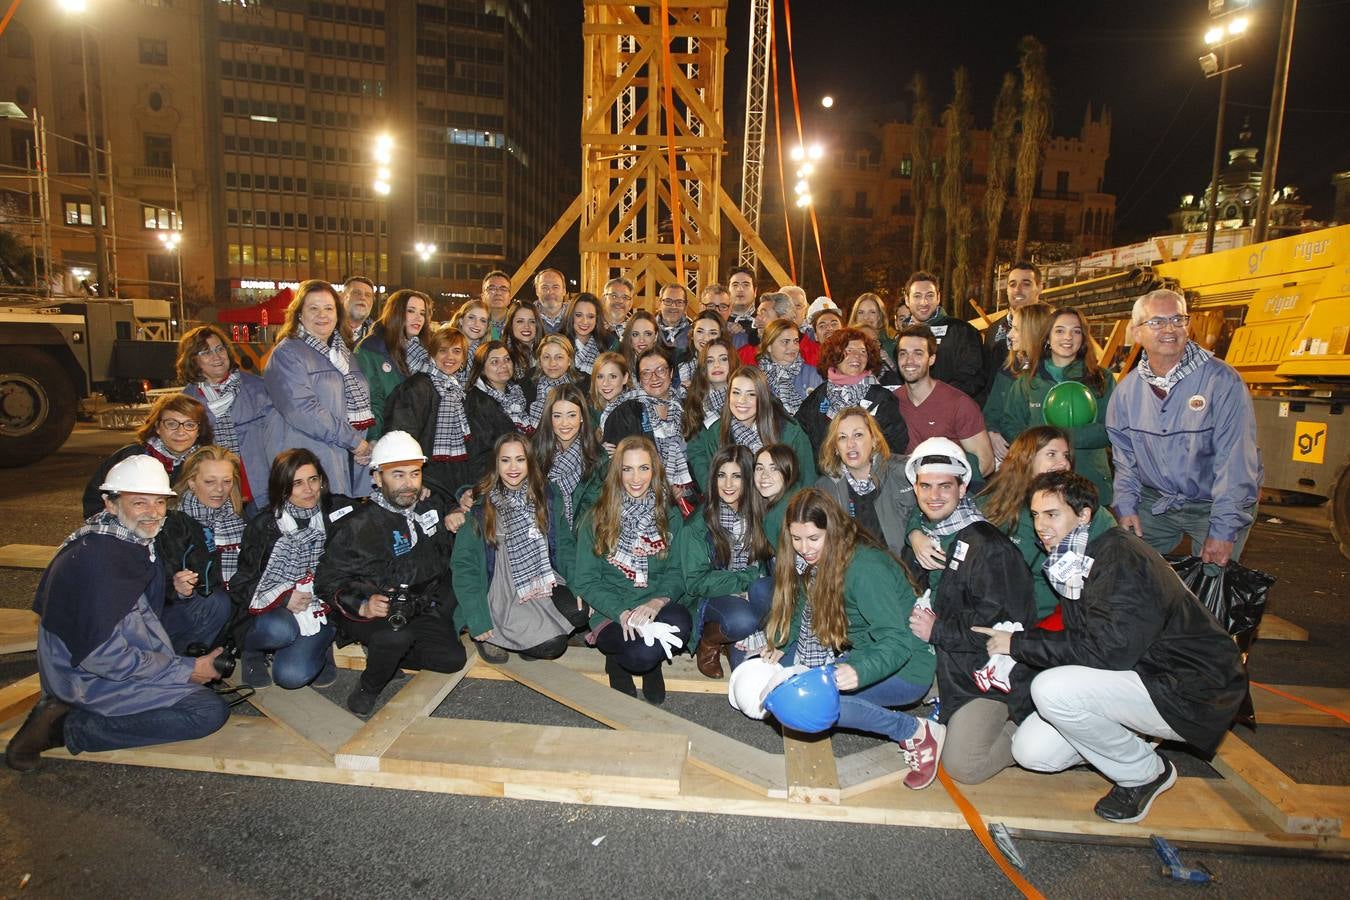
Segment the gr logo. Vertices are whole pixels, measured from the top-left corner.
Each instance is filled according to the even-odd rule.
[[[1327,427],[1326,423],[1297,421],[1295,427],[1294,441],[1292,459],[1297,462],[1320,464],[1324,462]]]

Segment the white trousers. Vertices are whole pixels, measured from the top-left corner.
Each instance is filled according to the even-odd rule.
[[[1031,692],[1037,711],[1022,723],[1013,739],[1012,753],[1018,765],[1034,771],[1057,772],[1086,761],[1113,782],[1124,787],[1136,787],[1151,782],[1163,773],[1162,760],[1143,735],[1173,740],[1183,740],[1163,719],[1135,671],[1113,671],[1080,666],[1063,666],[1044,671],[1032,681]]]

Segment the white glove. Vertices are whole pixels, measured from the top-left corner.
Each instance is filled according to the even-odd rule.
[[[637,630],[643,639],[646,646],[650,647],[655,642],[660,642],[668,660],[673,660],[672,650],[681,648],[684,642],[679,636],[679,629],[671,624],[654,621],[650,621],[637,625]]]
[[[916,598],[915,607],[930,612],[932,611],[931,589],[926,589],[921,596]]]
[[[976,683],[982,691],[988,692],[991,687],[1005,693],[1010,693],[1011,689],[1010,676],[1016,662],[1012,657],[1006,654],[995,654],[989,658],[988,663],[974,673]],[[1024,631],[1024,626],[1019,622],[1002,621],[991,626],[994,630],[1012,633]]]

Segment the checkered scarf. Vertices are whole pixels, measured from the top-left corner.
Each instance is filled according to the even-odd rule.
[[[1137,369],[1139,376],[1149,384],[1166,394],[1185,377],[1200,368],[1212,355],[1193,341],[1188,341],[1178,364],[1165,376],[1157,376],[1151,368],[1147,352],[1143,351]]]
[[[223,580],[228,583],[238,568],[238,561],[245,522],[228,500],[219,509],[213,509],[202,502],[191,489],[184,491],[179,500],[179,509],[199,523],[205,530],[209,547],[213,545],[221,553],[221,567]]]
[[[746,447],[753,452],[758,452],[763,446],[763,441],[758,431],[756,424],[743,422],[731,415],[730,420],[730,435],[734,444]]]
[[[548,378],[541,378],[536,385],[536,397],[530,407],[529,415],[536,429],[540,423],[544,409],[548,401],[550,392],[561,386],[574,383],[569,376],[554,379]]]
[[[530,418],[530,410],[522,389],[519,383],[512,381],[508,383],[505,391],[498,391],[489,384],[485,378],[480,377],[476,384],[479,389],[496,401],[517,428],[527,435],[533,433],[535,427]]]
[[[321,508],[303,509],[286,500],[277,522],[280,534],[274,545],[250,602],[250,608],[254,610],[268,609],[283,593],[293,589],[299,580],[314,573],[324,550],[326,534]]]
[[[465,391],[461,382],[454,375],[447,375],[434,365],[427,373],[439,396],[436,423],[432,449],[432,459],[436,461],[462,460],[467,458],[466,440],[472,432],[465,409]]]
[[[143,539],[122,524],[116,515],[105,510],[87,518],[84,524],[69,535],[61,545],[62,549],[67,545],[89,534],[109,535],[130,543],[147,547],[150,562],[154,562],[156,558],[153,539]]]
[[[560,332],[565,317],[566,307],[565,305],[554,318],[547,315],[540,308],[536,307],[536,313],[538,321],[541,327],[551,333],[556,333]]]
[[[669,346],[674,345],[681,331],[686,327],[693,325],[688,316],[682,316],[679,322],[672,326],[665,325],[662,319],[658,316],[657,321],[658,326],[663,342]]]
[[[842,375],[834,369],[829,369],[825,395],[822,401],[821,411],[832,420],[840,409],[862,405],[869,390],[879,382],[873,373],[867,372],[855,380],[853,377]]]
[[[600,352],[599,342],[593,336],[583,342],[579,340],[574,343],[574,365],[577,370],[589,374],[593,372],[594,363]]]
[[[468,339],[466,354],[466,359],[468,363],[455,373],[454,378],[467,390],[469,386],[468,381],[472,364],[476,356],[476,352],[478,348],[487,338],[486,334],[483,338],[475,339]]]
[[[537,526],[535,505],[529,496],[529,492],[524,485],[514,490],[498,487],[491,492],[490,497],[499,517],[497,527],[498,536],[506,535],[502,542],[509,565],[509,573],[518,602],[550,598],[557,581],[549,556],[548,538]]]
[[[569,446],[555,453],[548,473],[548,479],[556,485],[563,499],[565,516],[569,526],[575,525],[572,495],[582,477],[585,462],[582,449],[582,442],[575,438]]]
[[[192,446],[180,453],[176,453],[169,449],[158,436],[151,436],[146,442],[147,454],[159,460],[168,474],[172,477],[174,468],[199,446],[195,442]]]
[[[608,402],[600,413],[599,422],[599,428],[603,431],[606,423],[611,414],[616,410],[618,406],[627,401],[635,399],[639,396],[639,392],[634,389],[628,389],[623,391]]]
[[[728,395],[728,386],[721,387],[709,386],[703,401],[703,411],[705,427],[720,418],[722,411],[725,406]]]
[[[214,443],[238,454],[240,450],[239,440],[230,412],[241,382],[241,373],[236,369],[230,373],[224,381],[217,385],[205,381],[197,382],[196,386],[203,396],[214,420],[213,425]]]
[[[795,663],[812,668],[833,663],[836,657],[834,652],[823,644],[815,633],[813,625],[813,613],[808,590],[808,597],[803,605],[795,652]],[[808,582],[814,578],[815,573],[807,563],[800,555],[795,555],[795,567],[799,576],[805,576]]]
[[[425,347],[421,342],[419,336],[414,336],[407,339],[404,346],[405,361],[409,376],[420,372],[428,373],[435,367]]]
[[[643,391],[638,394],[636,398],[643,408],[645,419],[666,469],[667,482],[673,487],[680,487],[690,484],[692,480],[687,463],[687,449],[682,430],[682,403],[673,388],[666,399],[657,398]],[[659,417],[659,408],[663,404],[667,410],[664,418]]]
[[[739,573],[749,567],[749,542],[747,538],[747,524],[745,518],[735,509],[723,501],[718,500],[718,514],[719,524],[730,538],[730,557],[728,569]]]
[[[1043,568],[1046,577],[1056,592],[1067,599],[1076,600],[1081,597],[1084,582],[1092,566],[1092,561],[1085,556],[1090,526],[1089,522],[1075,527],[1048,556]]]
[[[648,584],[648,557],[663,553],[667,548],[667,543],[656,527],[655,493],[650,490],[640,498],[634,498],[625,492],[621,506],[621,528],[615,547],[607,561],[616,567],[637,587],[645,588]]]
[[[804,364],[800,356],[791,363],[784,365],[773,362],[766,352],[760,359],[760,366],[767,378],[772,392],[779,400],[791,415],[795,415],[805,398],[798,389],[796,383]]]
[[[368,386],[353,363],[351,352],[342,338],[339,329],[335,329],[326,345],[300,325],[297,330],[298,338],[316,351],[326,357],[342,376],[347,419],[353,428],[362,431],[369,428],[374,422]]]
[[[937,537],[946,537],[957,533],[970,524],[986,520],[968,495],[962,499],[952,514],[942,521],[934,523],[925,519],[921,527],[924,532],[930,536]]]
[[[880,463],[880,455],[873,453],[869,473],[866,478],[857,479],[846,465],[842,466],[845,477],[853,493],[858,496],[867,496],[877,489],[876,473]]]

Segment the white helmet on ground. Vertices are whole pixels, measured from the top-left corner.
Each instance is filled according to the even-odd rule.
[[[164,496],[175,496],[169,481],[168,474],[160,461],[148,455],[138,454],[127,458],[119,462],[110,469],[103,483],[99,486],[99,490],[105,494],[135,493]]]
[[[905,465],[905,473],[911,484],[915,483],[919,474],[929,472],[958,476],[962,483],[968,486],[973,476],[972,470],[963,448],[955,442],[945,437],[933,437],[923,441],[914,448]]]
[[[769,662],[761,657],[752,657],[741,663],[731,674],[728,690],[728,697],[730,705],[748,717],[755,719],[763,719],[766,713],[761,698],[766,692],[766,687],[783,668],[778,664]]]
[[[397,463],[425,462],[426,458],[417,440],[405,431],[393,431],[382,435],[376,443],[372,452],[370,465],[372,469],[379,470],[385,466]]]

